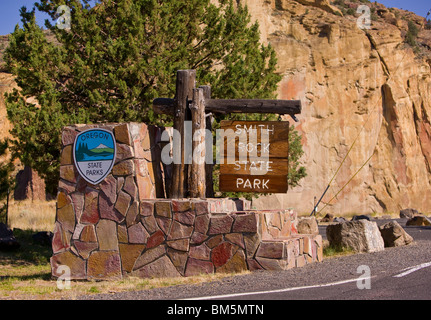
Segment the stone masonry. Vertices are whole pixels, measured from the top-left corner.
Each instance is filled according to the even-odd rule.
[[[117,279],[129,275],[141,277],[176,277],[218,272],[238,272],[244,270],[284,270],[314,262],[322,261],[322,239],[320,235],[308,235],[298,234],[296,213],[292,210],[251,210],[251,202],[243,199],[165,199],[168,167],[163,166],[160,160],[161,145],[160,138],[163,129],[143,124],[130,123],[122,124],[66,127],[63,132],[60,177],[57,201],[57,213],[52,244],[53,254],[51,261],[52,275],[57,278],[63,274],[63,265],[70,268],[72,279]],[[91,185],[79,176],[73,164],[72,149],[75,136],[80,132],[95,127],[113,131],[117,146],[117,159],[110,175],[100,185]]]

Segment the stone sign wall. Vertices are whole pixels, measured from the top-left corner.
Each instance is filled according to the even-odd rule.
[[[251,201],[239,199],[187,199],[175,200],[165,199],[169,168],[161,163],[161,134],[163,129],[143,124],[130,123],[122,124],[65,127],[63,133],[60,175],[56,222],[52,244],[53,254],[51,259],[52,275],[57,278],[63,274],[65,266],[70,269],[71,279],[112,279],[130,275],[142,277],[159,277],[188,276],[202,273],[231,272],[246,270],[282,270],[322,260],[322,239],[320,235],[298,235],[296,228],[296,214],[293,210],[265,211],[251,210]],[[75,139],[78,133],[91,128],[101,128],[113,132],[116,142],[117,157],[111,173],[99,185],[92,185],[79,175],[73,163],[72,150]]]
[[[123,221],[116,221],[109,219],[101,219],[95,224],[76,226],[68,248],[63,248],[51,258],[53,276],[60,277],[62,269],[58,268],[64,264],[71,269],[71,278],[76,279],[106,279],[121,278],[128,275],[140,277],[166,277],[189,276],[205,273],[215,273],[238,272],[246,270],[285,270],[322,260],[322,239],[320,235],[299,235],[296,230],[296,214],[293,210],[270,211],[255,211],[251,210],[229,211],[249,207],[249,202],[228,199],[184,200],[142,200],[137,212],[129,212]]]

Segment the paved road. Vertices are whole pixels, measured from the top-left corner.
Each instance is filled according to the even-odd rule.
[[[326,259],[321,263],[311,264],[301,268],[297,268],[285,271],[260,271],[249,274],[226,278],[222,280],[193,286],[186,285],[148,290],[87,297],[91,299],[163,300],[184,299],[211,300],[215,299],[230,300],[293,300],[297,299],[306,300],[403,300],[416,299],[431,300],[431,254],[431,227],[405,227],[405,229],[416,240],[412,245],[394,248],[387,248],[381,252],[361,254],[335,258]],[[398,220],[401,225],[405,226],[405,220]],[[378,224],[386,222],[379,219]]]

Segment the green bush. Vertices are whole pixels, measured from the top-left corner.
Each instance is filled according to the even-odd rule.
[[[240,98],[273,98],[281,77],[276,71],[276,54],[272,47],[260,44],[259,24],[253,23],[246,7],[231,0],[220,0],[218,7],[209,0],[177,0],[165,1],[145,0],[97,1],[96,8],[90,8],[88,0],[69,0],[65,3],[72,8],[70,29],[61,29],[47,21],[46,26],[53,37],[47,38],[47,32],[36,24],[35,11],[47,14],[54,20],[58,19],[57,7],[64,4],[65,0],[40,0],[31,11],[21,8],[22,28],[18,24],[10,37],[10,43],[5,55],[7,64],[21,90],[15,90],[5,96],[9,120],[13,123],[13,139],[12,149],[22,162],[36,170],[45,180],[49,194],[55,194],[59,178],[59,165],[62,127],[76,123],[143,122],[169,126],[172,122],[171,118],[155,115],[151,107],[153,99],[159,97],[175,97],[176,70],[196,68],[198,85],[212,85],[212,97],[229,99]],[[40,107],[27,102],[27,97],[36,97]]]

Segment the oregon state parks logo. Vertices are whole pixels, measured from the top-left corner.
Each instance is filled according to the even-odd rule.
[[[73,154],[75,166],[82,177],[88,182],[92,184],[97,184],[104,180],[111,171],[115,161],[116,155],[116,148],[115,139],[112,132],[102,129],[91,129],[80,133],[76,137],[73,149]]]

